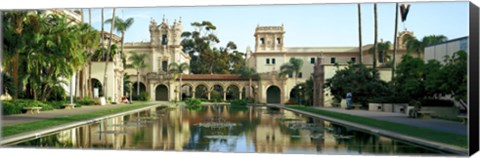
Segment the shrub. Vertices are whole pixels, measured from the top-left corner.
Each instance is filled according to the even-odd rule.
[[[188,106],[200,106],[201,104],[201,100],[199,99],[189,99],[185,101],[185,104]]]
[[[113,104],[117,104],[117,102],[110,102]]]
[[[84,97],[84,99],[76,101],[77,105],[94,105],[95,103],[95,101],[90,99],[85,99]]]
[[[23,107],[18,105],[11,101],[4,101],[2,102],[2,106],[3,114],[5,115],[18,114],[22,113]]]
[[[55,109],[61,109],[62,107],[66,102],[64,101],[49,101],[51,102],[47,102]]]
[[[148,101],[149,99],[148,100],[149,96],[149,93],[147,92],[141,92],[139,96],[138,95],[138,100],[143,101]]]
[[[222,94],[219,92],[215,90],[214,89],[211,93],[211,101],[216,102],[222,101],[223,99],[223,94]]]
[[[47,103],[39,101],[27,100],[13,100],[11,101],[4,101],[2,102],[2,106],[3,114],[5,115],[20,114],[24,111],[23,108],[26,107],[42,107],[41,111],[49,110],[53,110],[54,108],[55,107],[50,104],[52,103]]]
[[[409,98],[408,97],[400,96],[386,96],[384,97],[376,97],[368,100],[369,103],[407,103],[409,102]]]
[[[234,106],[246,106],[248,103],[248,101],[246,100],[232,100],[230,104]]]
[[[431,106],[448,107],[453,107],[454,105],[453,101],[449,100],[430,99],[424,99],[419,102],[421,102],[421,106]]]
[[[50,94],[47,98],[48,101],[61,100],[65,100],[67,97],[66,93],[64,88],[60,86],[56,86],[52,87],[52,90]]]
[[[293,105],[297,104],[295,101],[290,99],[291,100],[289,100],[284,104],[287,105]]]

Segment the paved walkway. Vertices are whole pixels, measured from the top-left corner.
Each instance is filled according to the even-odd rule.
[[[440,131],[457,134],[466,135],[468,130],[466,125],[459,122],[450,121],[437,119],[417,119],[408,117],[404,114],[398,113],[384,112],[380,112],[361,110],[347,110],[338,108],[322,107],[316,107],[316,108],[324,110],[332,111],[342,113],[359,116],[366,117],[374,119],[387,121],[405,124],[420,127],[427,128],[435,130]]]
[[[26,114],[6,115],[2,115],[1,120],[1,126],[6,126],[19,124],[24,123],[37,121],[54,118],[59,117],[88,113],[98,111],[98,110],[113,109],[129,106],[131,104],[109,104],[111,105],[97,106],[99,105],[83,106],[79,108],[78,108],[67,110],[69,109],[56,109],[48,111],[42,111],[38,114]],[[157,102],[160,103],[169,103],[167,102]],[[158,103],[156,102],[151,102],[154,103]]]

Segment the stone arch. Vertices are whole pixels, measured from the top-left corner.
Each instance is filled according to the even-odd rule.
[[[254,87],[256,87],[253,83],[251,86],[251,95],[250,93],[249,84],[246,84],[242,86],[242,95],[244,99],[251,99],[255,100],[256,96],[257,95],[258,95],[257,89]]]
[[[211,86],[210,91],[211,89],[210,94],[210,99],[213,100],[220,101],[224,99],[224,93],[225,89],[223,85],[221,84],[213,84],[215,85]]]
[[[296,85],[290,89],[289,98],[289,103],[293,103],[298,104],[303,103],[305,94],[305,87],[306,87],[304,83],[301,83]]]
[[[194,92],[195,98],[199,98],[208,99],[208,88],[209,88],[207,84],[201,83],[202,84],[197,84],[194,89],[196,90]]]
[[[103,85],[101,81],[99,79],[95,78],[91,78],[91,86],[92,86],[91,88],[94,99],[95,98],[102,96],[103,96]],[[95,91],[97,91],[94,89],[98,89],[98,94],[96,97],[95,93],[96,95]]]
[[[240,92],[241,90],[239,86],[236,85],[238,84],[230,84],[226,89],[226,100],[233,100],[242,98],[240,97],[241,93]]]
[[[281,98],[282,100],[281,93],[282,95],[281,91],[281,88],[278,86],[274,85],[270,85],[266,90],[266,97],[267,101],[266,102],[268,103],[281,104]]]
[[[181,87],[181,100],[185,100],[193,97],[194,87],[191,83],[183,83]]]
[[[146,86],[143,82],[139,81],[141,82],[133,82],[132,87],[132,96],[133,98],[137,98],[139,97],[137,96],[142,94],[142,92],[146,92]],[[137,89],[139,85],[139,92],[137,95]]]
[[[155,100],[158,101],[169,101],[169,89],[167,85],[163,84],[158,84],[155,89]]]

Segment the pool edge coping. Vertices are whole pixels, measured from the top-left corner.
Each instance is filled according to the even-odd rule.
[[[10,136],[0,138],[0,148],[5,148],[6,146],[5,145],[20,141],[24,139],[34,138],[38,138],[45,135],[59,131],[80,126],[86,124],[93,123],[98,121],[115,117],[132,113],[143,111],[151,108],[155,108],[161,106],[170,106],[170,105],[164,103],[160,104],[154,104],[149,106],[136,109],[119,113],[103,116],[91,119],[80,121],[70,123],[52,127],[45,129],[36,130],[31,132],[27,132]]]
[[[391,137],[414,144],[421,145],[440,150],[458,154],[463,155],[468,155],[468,149],[463,148],[456,146],[438,142],[428,140],[410,136],[399,133],[386,130],[360,124],[347,121],[331,117],[319,115],[319,114],[312,113],[299,110],[283,106],[268,104],[267,107],[272,107],[285,109],[291,111],[310,116],[333,122],[344,125],[353,127],[370,133],[375,134]]]

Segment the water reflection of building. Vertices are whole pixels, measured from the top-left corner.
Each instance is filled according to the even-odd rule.
[[[108,149],[144,149],[185,151],[183,150],[209,151],[213,150],[239,152],[238,150],[249,152],[284,153],[312,153],[335,154],[343,153],[354,154],[370,153],[379,154],[414,153],[422,150],[393,140],[385,137],[359,132],[349,128],[318,119],[306,118],[299,114],[281,110],[270,112],[269,110],[252,107],[236,111],[234,107],[228,106],[212,106],[198,111],[192,111],[181,108],[158,110],[154,108],[147,111],[109,119],[80,127],[59,132],[53,139],[48,138],[38,141],[41,146],[49,146],[44,142],[56,142],[55,147],[91,148]],[[216,129],[200,128],[194,124],[206,122],[206,118],[210,118],[219,116],[230,122],[239,124],[235,127],[226,129]],[[302,129],[295,131],[288,128],[288,124],[305,123],[312,124],[321,129],[330,129],[324,130]],[[231,139],[207,139],[205,135],[222,135],[239,136]],[[335,135],[354,135],[354,139],[337,139]],[[301,118],[302,120],[288,122],[278,118]],[[313,139],[309,136],[322,134],[324,139]],[[246,146],[236,147],[239,142],[244,142]],[[292,135],[300,136],[295,139]],[[221,149],[217,149],[220,144]]]

